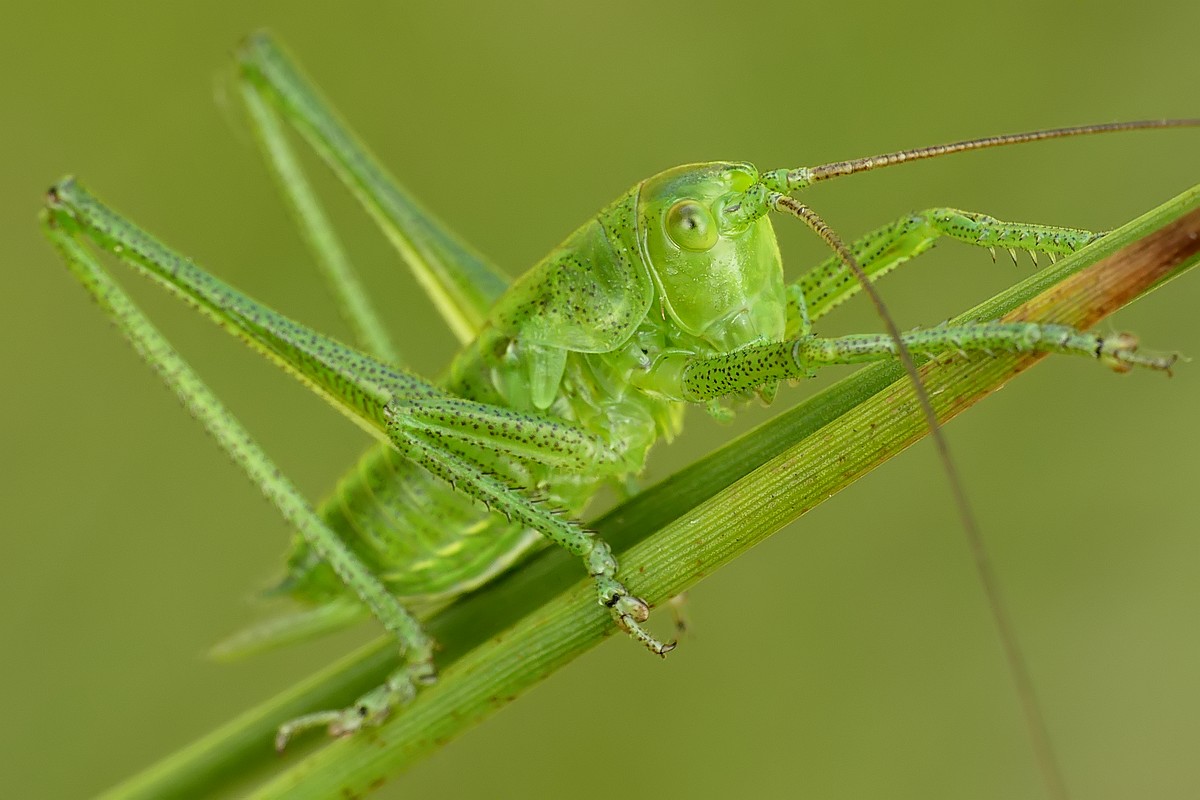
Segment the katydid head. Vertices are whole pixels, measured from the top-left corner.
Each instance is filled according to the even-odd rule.
[[[658,174],[642,183],[638,203],[638,239],[665,313],[686,333],[706,341],[719,351],[729,351],[753,342],[781,340],[784,332],[786,308],[782,267],[774,231],[765,217],[732,231],[718,227],[723,198],[746,190],[760,179],[755,167],[741,163],[705,163],[678,167]]]

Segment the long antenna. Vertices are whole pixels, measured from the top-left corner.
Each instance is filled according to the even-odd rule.
[[[899,329],[877,290],[840,237],[808,206],[785,194],[773,193],[769,198],[770,207],[790,213],[805,222],[836,254],[855,276],[870,299],[897,348],[897,354],[913,387],[948,480],[951,490],[1000,639],[1022,709],[1035,755],[1049,795],[1059,800],[1066,800],[1068,793],[1051,741],[1048,728],[1023,654],[995,571],[943,431],[912,357],[901,336]]]
[[[962,152],[1050,139],[1105,133],[1139,130],[1185,127],[1200,127],[1200,117],[1135,121],[1067,127],[987,137],[934,146],[911,149],[845,161],[835,162],[809,168],[803,167],[787,172],[788,189],[793,190],[828,179],[908,162]]]

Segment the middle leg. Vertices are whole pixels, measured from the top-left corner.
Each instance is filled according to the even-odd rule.
[[[681,395],[691,402],[700,402],[712,398],[743,393],[767,383],[813,376],[819,368],[832,365],[861,363],[896,358],[898,349],[896,340],[887,334],[860,334],[833,338],[806,336],[784,342],[753,345],[724,355],[690,361],[680,372]],[[1140,354],[1136,337],[1126,333],[1100,335],[1057,324],[994,321],[956,326],[942,326],[903,333],[900,337],[910,352],[931,355],[1009,352],[1048,352],[1089,356],[1100,360],[1119,372],[1141,367],[1168,372],[1177,357]]]

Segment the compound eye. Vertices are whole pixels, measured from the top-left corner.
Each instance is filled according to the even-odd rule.
[[[694,200],[681,200],[669,208],[666,217],[666,231],[671,240],[682,249],[699,252],[707,251],[717,243],[719,237],[716,223],[706,206]]]

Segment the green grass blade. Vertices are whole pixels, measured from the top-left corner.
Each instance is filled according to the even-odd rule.
[[[615,631],[606,610],[595,605],[591,583],[580,577],[576,561],[564,552],[548,551],[521,570],[446,609],[428,623],[440,643],[441,680],[385,726],[355,737],[325,744],[305,758],[291,749],[280,762],[270,748],[275,724],[315,707],[337,707],[378,682],[393,664],[392,646],[380,640],[231,722],[112,790],[110,798],[211,794],[273,766],[285,770],[257,789],[256,797],[321,797],[363,794],[478,722]],[[910,386],[895,364],[880,364],[860,371],[729,444],[604,516],[594,525],[617,550],[631,589],[655,605],[684,590],[927,433]],[[1200,185],[959,317],[957,321],[1000,318],[1045,320],[1086,327],[1200,262]],[[1001,386],[1043,357],[1005,355],[921,368],[937,414],[947,420]]]

